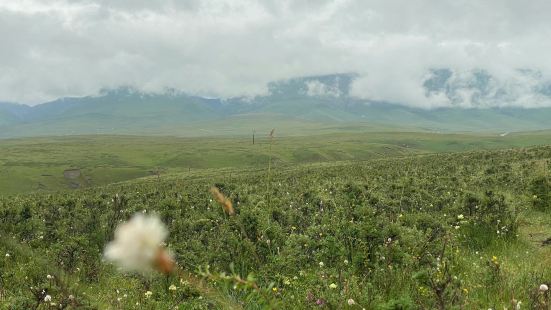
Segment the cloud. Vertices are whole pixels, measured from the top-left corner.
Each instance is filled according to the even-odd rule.
[[[255,96],[269,93],[267,84],[271,81],[303,76],[341,72],[356,72],[359,76],[351,88],[351,95],[366,99],[387,101],[427,108],[442,106],[551,106],[550,102],[540,91],[550,79],[551,65],[546,54],[551,48],[551,22],[547,15],[551,8],[551,2],[544,0],[524,2],[509,0],[467,1],[323,0],[270,0],[264,1],[240,0],[187,1],[165,0],[34,0],[0,1],[0,35],[3,45],[0,51],[0,101],[13,101],[34,104],[60,97],[98,94],[102,89],[129,86],[148,92],[159,92],[172,88],[209,97]],[[424,85],[434,70],[446,68],[454,73],[448,82],[457,89],[453,94],[440,91],[427,92]],[[490,88],[483,96],[479,90],[468,87],[474,73],[482,71],[492,77]],[[331,91],[319,85],[309,85],[313,93]],[[522,70],[539,73],[537,77],[524,74]],[[506,90],[507,95],[494,96]]]
[[[312,81],[307,81],[306,84],[306,94],[309,96],[332,97],[337,97],[341,96],[341,92],[339,88],[336,86],[323,83],[319,81],[314,80]]]

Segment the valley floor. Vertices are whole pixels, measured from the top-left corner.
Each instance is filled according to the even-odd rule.
[[[251,137],[189,138],[138,136],[73,136],[0,140],[0,194],[53,191],[99,186],[154,175],[197,172],[223,168],[248,169],[265,169],[271,157],[274,167],[292,167],[297,164],[312,163],[325,163],[339,161],[359,161],[416,154],[498,149],[542,145],[551,143],[551,131],[512,133],[505,136],[497,134],[441,134],[421,132],[359,132],[352,128],[327,128],[316,130],[322,133],[305,136],[277,136],[272,141],[264,134],[257,133],[254,145]]]

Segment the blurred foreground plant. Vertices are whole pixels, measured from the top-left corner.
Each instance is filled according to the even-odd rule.
[[[193,275],[178,267],[171,253],[166,249],[164,241],[168,235],[168,231],[160,219],[154,215],[150,215],[136,214],[127,222],[120,224],[115,231],[115,239],[106,246],[105,251],[105,258],[119,266],[123,270],[145,273],[153,271],[157,271],[163,274],[167,277],[167,283],[168,285],[170,275],[176,274],[181,280],[186,282],[199,291],[203,295],[216,303],[219,308],[226,309],[237,309],[242,307],[206,286],[205,283]],[[167,284],[166,289],[167,291],[172,290]],[[149,290],[147,297],[153,295]]]

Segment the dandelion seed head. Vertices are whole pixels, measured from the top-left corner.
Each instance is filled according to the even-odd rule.
[[[115,239],[106,246],[104,255],[107,260],[113,262],[123,269],[130,271],[148,271],[156,264],[160,254],[165,253],[161,246],[168,234],[167,230],[162,222],[158,217],[149,215],[136,214],[132,219],[118,226],[115,232]]]

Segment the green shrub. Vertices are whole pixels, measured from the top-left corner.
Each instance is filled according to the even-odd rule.
[[[531,186],[533,206],[535,210],[546,212],[551,212],[551,177],[540,177],[533,180]]]

